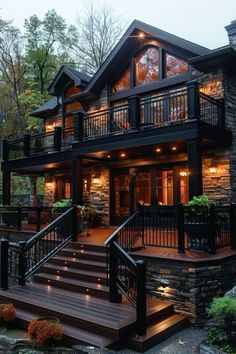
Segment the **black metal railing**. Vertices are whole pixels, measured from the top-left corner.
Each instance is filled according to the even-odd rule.
[[[31,207],[21,206],[17,207],[7,206],[0,206],[0,229],[1,227],[3,232],[5,230],[10,236],[10,233],[17,229],[17,231],[27,231],[38,232],[43,227],[52,222],[52,221],[66,210],[69,208],[63,208],[43,207]]]
[[[140,237],[140,225],[142,227],[138,218],[139,214],[139,209],[134,214],[129,217],[108,239],[105,243],[107,250],[107,258],[109,278],[110,301],[115,302],[120,302],[120,297],[119,290],[125,295],[130,302],[136,309],[136,333],[143,336],[146,332],[146,267],[145,262],[141,261],[135,262],[128,253],[132,248]]]
[[[223,128],[224,124],[223,120],[224,118],[223,106],[221,101],[218,101],[211,97],[201,92],[200,92],[199,96],[200,102],[200,119],[210,124],[215,126],[219,126]]]
[[[27,241],[20,241],[17,243],[11,243],[7,240],[0,240],[0,258],[1,262],[0,275],[0,287],[3,289],[7,289],[11,281],[18,282],[21,286],[25,284],[26,280],[30,278],[42,265],[57,253],[69,242],[77,236],[77,207],[71,207],[47,226],[32,237]]]

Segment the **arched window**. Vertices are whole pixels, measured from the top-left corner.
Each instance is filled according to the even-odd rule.
[[[112,89],[113,92],[117,92],[122,90],[130,88],[130,67],[128,67],[122,74],[117,81],[113,84]]]
[[[135,67],[136,85],[139,85],[154,81],[159,79],[159,52],[158,48],[152,47],[151,47],[144,49],[135,59]]]
[[[169,77],[178,75],[184,73],[188,71],[188,64],[182,60],[168,53],[166,53],[165,58],[165,77]]]

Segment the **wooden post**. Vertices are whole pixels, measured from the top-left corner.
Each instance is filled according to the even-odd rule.
[[[137,96],[133,96],[128,99],[129,109],[129,120],[131,128],[132,129],[138,130],[140,127],[140,98]]]
[[[9,157],[9,145],[8,140],[4,139],[3,141],[2,139],[2,157],[3,161],[8,161]]]
[[[2,176],[2,204],[5,205],[10,205],[11,193],[11,172],[7,171],[3,171]]]
[[[3,290],[7,290],[8,288],[8,240],[3,239],[1,240],[0,241],[0,266],[0,288]]]
[[[139,335],[145,335],[146,333],[146,265],[144,261],[140,260],[139,259],[136,263],[137,269],[137,297],[136,318],[136,326],[137,324],[136,333]]]
[[[185,251],[184,233],[184,208],[182,204],[180,202],[176,207],[177,222],[178,234],[178,252],[180,253],[184,253]]]
[[[217,107],[217,111],[218,125],[221,129],[225,129],[225,104],[224,99],[219,99],[217,100],[220,105],[218,106]]]
[[[20,249],[19,256],[19,285],[20,285],[24,286],[25,284],[26,265],[27,263],[25,249],[26,243],[25,241],[20,241],[19,244]]]
[[[109,245],[109,294],[110,302],[117,303],[121,302],[121,297],[119,293],[116,279],[117,277],[117,258],[115,246],[112,241]]]
[[[188,168],[190,173],[189,176],[189,199],[193,199],[193,196],[197,196],[202,194],[202,157],[201,144],[199,140],[198,139],[195,139],[188,141],[187,145],[188,163]]]
[[[23,143],[24,155],[25,157],[30,156],[30,134],[24,134],[23,140],[24,138]]]
[[[210,205],[209,216],[209,225],[208,229],[209,245],[209,254],[215,254],[216,252],[216,225],[215,212],[215,208],[214,204],[212,204]]]
[[[191,81],[193,82],[186,83],[187,88],[188,108],[188,119],[199,119],[200,117],[200,104],[199,87],[199,83],[195,81]]]
[[[22,224],[22,207],[18,207],[17,210],[17,229],[20,230],[21,230]]]
[[[39,232],[41,228],[41,207],[36,207],[36,232]]]
[[[60,127],[55,127],[54,130],[54,150],[56,151],[60,151],[61,149],[62,133],[62,128]]]
[[[75,204],[73,207],[72,223],[72,229],[73,239],[71,240],[76,241],[78,232],[78,220],[77,211],[77,207]]]
[[[84,136],[84,131],[83,127],[84,113],[82,112],[76,112],[78,113],[74,113],[74,130],[75,140],[80,141],[82,141]]]
[[[79,157],[75,159],[73,159],[72,164],[72,200],[74,205],[83,205],[83,158]]]
[[[232,250],[235,250],[236,248],[236,204],[234,203],[233,202],[230,206],[230,245]]]

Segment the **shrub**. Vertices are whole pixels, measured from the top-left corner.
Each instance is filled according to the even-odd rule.
[[[28,331],[30,338],[36,341],[36,343],[41,344],[41,345],[47,343],[51,341],[61,341],[63,337],[63,329],[61,324],[55,319],[35,319],[30,322],[30,323],[28,327]]]
[[[14,306],[12,305],[14,304],[0,304],[0,319],[2,319],[7,322],[10,322],[14,320],[16,316],[16,311]]]
[[[214,298],[210,306],[207,310],[207,313],[222,324],[225,330],[227,338],[230,342],[232,334],[232,322],[236,320],[236,299],[230,298],[226,296],[225,297],[219,298]]]

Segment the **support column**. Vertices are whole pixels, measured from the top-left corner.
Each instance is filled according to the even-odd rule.
[[[76,205],[83,205],[83,158],[79,157],[72,160],[72,196],[73,204]]]
[[[3,171],[2,176],[2,204],[5,205],[10,205],[11,193],[11,172],[7,171]]]
[[[30,206],[32,207],[37,206],[37,196],[36,198],[37,190],[37,176],[30,176]]]
[[[189,199],[192,199],[194,195],[195,196],[203,194],[202,193],[202,157],[201,144],[199,140],[198,139],[195,139],[188,141],[187,145],[188,163],[188,168],[190,173],[189,176]]]

